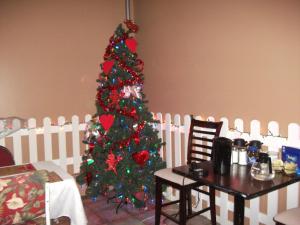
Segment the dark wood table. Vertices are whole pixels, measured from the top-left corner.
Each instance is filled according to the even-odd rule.
[[[245,201],[268,193],[294,183],[300,181],[300,176],[292,175],[293,176],[288,176],[283,173],[276,173],[275,178],[269,181],[259,181],[251,177],[250,172],[251,166],[241,166],[237,164],[231,165],[230,174],[226,175],[219,175],[214,173],[212,163],[213,162],[209,161],[200,163],[200,167],[209,172],[207,176],[198,176],[197,174],[190,172],[189,168],[190,167],[186,165],[173,168],[173,172],[187,177],[196,181],[199,181],[211,187],[221,191],[225,192],[234,196],[234,225],[244,225],[244,211]]]

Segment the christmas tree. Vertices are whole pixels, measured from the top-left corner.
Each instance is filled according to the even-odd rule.
[[[115,198],[119,204],[133,203],[135,207],[143,207],[149,201],[154,199],[155,189],[154,172],[165,167],[165,163],[161,159],[158,151],[162,145],[161,140],[158,136],[154,127],[157,122],[153,118],[145,104],[145,97],[142,91],[144,78],[143,77],[143,61],[139,59],[136,52],[137,44],[136,40],[134,36],[138,29],[137,25],[128,20],[123,23],[127,26],[120,24],[117,28],[114,34],[110,39],[104,55],[104,61],[101,65],[102,70],[97,81],[99,84],[97,91],[96,102],[97,111],[90,123],[88,123],[85,135],[84,143],[88,144],[88,149],[82,157],[83,160],[77,182],[81,184],[87,184],[86,195],[92,198],[96,198],[99,194],[103,194],[110,198]]]

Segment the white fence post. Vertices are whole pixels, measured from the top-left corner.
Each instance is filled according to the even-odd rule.
[[[14,159],[16,164],[22,164],[23,162],[22,145],[21,139],[21,135],[16,135],[20,133],[20,131],[16,131],[18,132],[14,133],[13,138],[13,151]]]
[[[157,113],[156,118],[156,119],[160,121],[160,122],[157,126],[159,139],[160,137],[163,143],[164,142],[163,131],[163,120],[162,113]],[[160,151],[160,155],[162,158],[163,154],[163,146],[161,146]]]
[[[80,156],[80,146],[79,129],[79,117],[74,115],[72,118],[72,138],[73,156],[73,160],[74,167],[73,169],[74,173],[78,173],[80,170],[81,157]]]
[[[181,128],[180,115],[176,114],[174,118],[174,141],[175,147],[174,145],[175,153],[174,152],[175,159],[175,166],[179,166],[182,165],[181,154]]]
[[[48,161],[52,160],[53,156],[52,151],[52,143],[51,126],[51,119],[49,117],[45,117],[43,121],[44,128],[44,146],[45,156],[45,160]]]
[[[64,128],[65,124],[65,118],[62,116],[61,115],[58,119],[58,125],[60,126],[58,131],[59,149],[59,164],[66,172],[67,170],[67,159],[66,142],[66,136]]]
[[[29,136],[29,155],[30,161],[31,163],[39,161],[38,160],[37,143],[36,126],[36,120],[32,118],[28,120],[28,126],[29,132],[28,130]]]
[[[184,154],[185,160],[184,164],[186,164],[187,158],[186,159],[188,148],[188,143],[189,133],[191,121],[191,119],[190,115],[185,115],[184,118]]]
[[[172,133],[171,116],[170,114],[166,114],[165,116],[166,130],[165,129],[166,137],[166,160],[167,168],[172,168]]]
[[[287,205],[287,209],[293,208],[299,206],[299,185],[298,183],[294,183],[294,184],[288,186],[287,189],[287,198],[288,200]],[[299,125],[295,123],[291,123],[288,127],[288,143],[291,147],[292,146],[296,147],[300,145],[300,129]]]

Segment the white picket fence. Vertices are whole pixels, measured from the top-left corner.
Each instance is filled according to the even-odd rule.
[[[59,117],[57,122],[52,122],[50,118],[44,118],[42,127],[36,127],[36,119],[29,119],[26,128],[21,129],[5,138],[0,139],[0,145],[5,146],[7,139],[12,138],[12,149],[16,164],[20,164],[24,163],[23,156],[23,149],[26,147],[29,149],[29,162],[37,162],[42,150],[44,155],[44,160],[52,160],[66,170],[68,165],[73,165],[73,173],[78,173],[79,171],[81,160],[80,148],[81,144],[80,133],[84,131],[86,126],[85,122],[91,120],[91,115],[86,115],[83,122],[80,121],[78,116],[73,116],[70,123],[63,117]],[[251,121],[249,133],[244,131],[244,124],[242,119],[238,119],[234,120],[233,127],[229,127],[229,122],[227,118],[221,118],[223,125],[221,132],[221,136],[232,138],[241,137],[247,140],[261,140],[267,148],[272,157],[276,157],[282,145],[286,145],[300,148],[300,124],[292,123],[288,125],[288,133],[287,137],[279,137],[279,124],[274,121],[268,123],[268,134],[264,135],[260,133],[261,129],[261,125],[259,121],[255,120]],[[186,115],[182,118],[179,114],[173,117],[169,114],[164,114],[158,113],[152,115],[161,122],[153,126],[159,131],[159,135],[166,144],[160,149],[161,155],[166,161],[168,168],[185,164],[185,159],[180,156],[187,154],[187,144],[190,121],[190,116]],[[250,201],[250,207],[245,209],[245,216],[248,217],[251,225],[256,225],[260,223],[269,225],[274,223],[272,218],[278,211],[278,202],[279,200],[278,191],[273,191],[267,195],[268,201],[273,203],[267,205],[267,214],[260,212],[260,198],[255,198]],[[233,203],[228,200],[228,194],[221,192],[216,199],[216,204],[220,206],[220,215],[217,216],[217,221],[221,224],[232,224],[228,217],[228,211],[233,211]],[[287,186],[287,200],[286,205],[288,209],[299,206],[300,205],[299,194],[299,183]],[[59,157],[54,160],[53,153],[53,135],[57,135]],[[38,136],[42,136],[43,140],[43,149],[38,149]],[[207,196],[201,194],[199,207],[200,209],[203,201],[208,201]],[[166,195],[171,199],[177,197],[170,190]],[[24,145],[23,138],[28,138],[28,147]],[[214,117],[202,118],[200,119],[214,121]],[[209,213],[204,214],[209,218]],[[73,152],[68,158],[69,152]],[[71,134],[71,139],[68,135]]]

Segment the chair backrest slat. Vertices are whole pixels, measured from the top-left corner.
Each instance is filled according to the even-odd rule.
[[[211,153],[206,152],[192,151],[190,152],[194,154],[199,154],[203,155],[208,156],[210,157],[211,155]]]
[[[205,159],[195,157],[191,157],[191,161],[199,162],[208,161]]]
[[[209,142],[213,142],[213,140],[208,138],[202,137],[200,137],[194,136],[193,139],[196,140]]]
[[[200,120],[194,119],[192,115],[191,120],[190,131],[189,135],[188,144],[188,148],[187,163],[189,164],[193,161],[199,162],[204,161],[210,160],[212,156],[212,143],[214,138],[219,136],[223,122],[202,121]]]
[[[193,133],[205,134],[210,135],[215,135],[215,132],[206,131],[202,130],[204,131],[198,130],[193,130]]]
[[[205,145],[201,144],[196,144],[192,143],[192,146],[195,147],[208,149],[212,149],[212,146]]]

